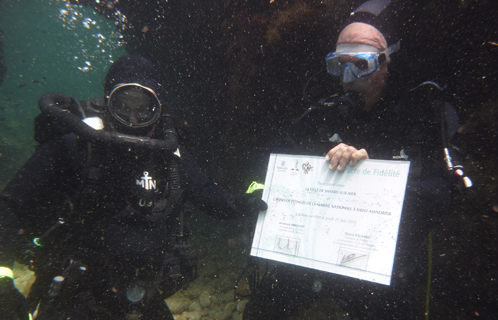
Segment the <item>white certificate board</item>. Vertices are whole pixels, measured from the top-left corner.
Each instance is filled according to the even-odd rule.
[[[400,219],[409,168],[409,161],[371,160],[361,160],[353,168],[348,165],[344,172],[330,171],[324,157],[271,154],[262,199],[268,203],[268,210],[259,213],[250,255],[388,285],[390,283]]]

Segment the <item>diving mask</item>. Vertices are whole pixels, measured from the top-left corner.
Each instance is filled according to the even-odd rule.
[[[161,111],[161,104],[155,92],[151,89],[136,83],[129,83],[127,84],[119,84],[110,92],[108,99],[108,108],[112,116],[121,123],[129,127],[138,128],[145,127],[155,122],[159,118]]]
[[[368,52],[358,53],[334,53],[327,54],[326,60],[328,73],[339,78],[344,75],[345,80],[350,80],[344,82],[349,82],[353,80],[353,78],[360,78],[368,76],[376,71],[379,67],[387,58],[385,53]]]
[[[385,51],[380,52],[376,47],[370,45],[353,43],[351,44],[338,44],[335,52],[329,53],[326,57],[327,70],[329,74],[338,77],[342,77],[344,82],[350,82],[356,79],[366,77],[377,71],[380,65],[393,53],[399,50],[400,46],[400,41],[388,47]]]

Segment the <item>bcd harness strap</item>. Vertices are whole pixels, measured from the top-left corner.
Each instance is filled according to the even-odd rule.
[[[445,90],[439,85],[432,81],[426,81],[409,91],[414,91],[419,88],[424,87],[426,95],[433,108],[434,118],[438,120],[440,124],[441,138],[444,159],[447,171],[451,179],[453,180],[457,190],[461,193],[472,186],[472,182],[470,178],[465,175],[463,166],[458,162],[458,158],[455,154],[456,148],[450,143],[452,134],[449,130],[448,126],[447,115],[449,112],[448,108],[453,108],[448,104],[446,104],[437,96]]]

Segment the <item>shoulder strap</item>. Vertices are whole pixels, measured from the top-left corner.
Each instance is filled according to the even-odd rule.
[[[85,149],[86,147],[86,156],[87,158],[85,162],[83,187],[77,201],[77,212],[78,216],[73,218],[81,222],[95,220],[96,220],[96,210],[99,207],[95,205],[100,202],[103,191],[101,177],[102,179],[102,171],[105,166],[106,158],[106,150],[102,147],[86,141],[81,143]]]
[[[457,190],[461,193],[473,185],[470,178],[466,176],[463,170],[463,166],[459,162],[459,157],[456,149],[451,143],[452,139],[456,132],[458,125],[458,116],[452,106],[443,100],[440,96],[445,89],[433,81],[427,81],[410,90],[413,91],[424,86],[426,95],[432,107],[440,126],[441,138],[442,147],[447,170],[451,180],[453,180]]]

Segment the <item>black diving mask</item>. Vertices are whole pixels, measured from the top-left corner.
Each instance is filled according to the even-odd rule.
[[[108,108],[112,116],[123,125],[134,128],[141,128],[152,124],[157,121],[161,113],[161,104],[155,92],[151,89],[137,83],[130,83],[126,84],[120,84],[115,87],[108,96]]]

